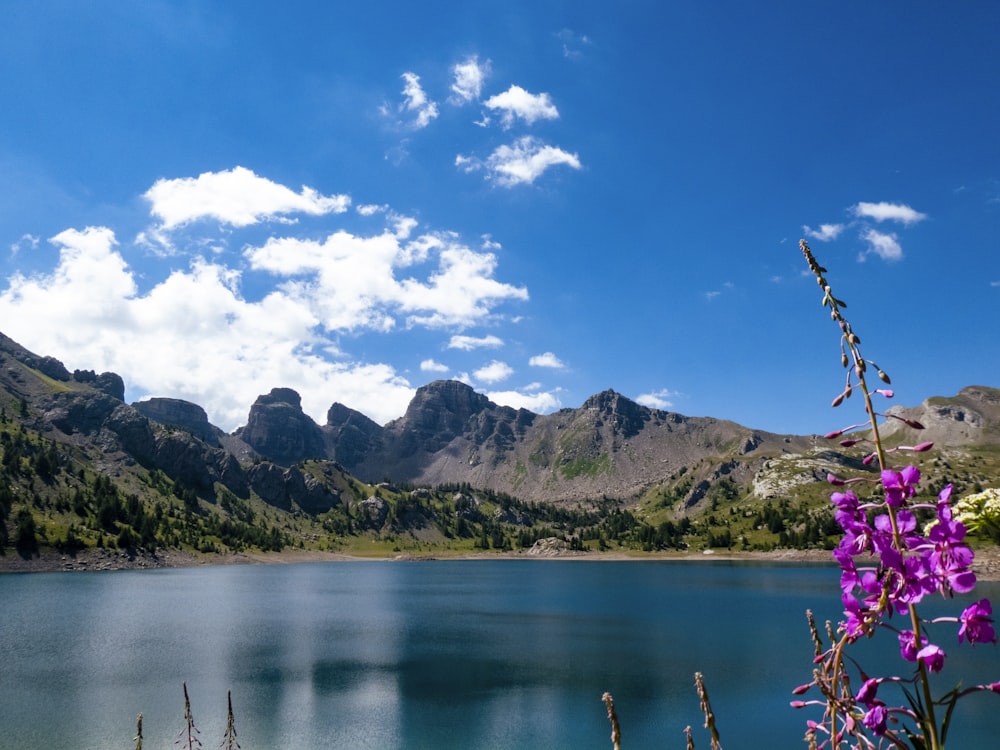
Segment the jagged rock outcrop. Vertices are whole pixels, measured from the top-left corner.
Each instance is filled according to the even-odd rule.
[[[75,370],[72,375],[73,380],[80,383],[89,383],[94,385],[94,387],[119,401],[124,401],[125,389],[124,381],[118,374],[111,372],[105,372],[97,375],[93,370]]]
[[[336,461],[349,470],[363,464],[367,456],[380,453],[382,449],[382,427],[363,414],[336,401],[327,412],[327,422],[322,430],[327,437],[328,443],[331,447],[330,458]]]
[[[250,487],[266,503],[285,510],[291,510],[294,504],[309,513],[323,513],[341,502],[339,495],[325,486],[310,474],[303,472],[296,467],[286,468],[270,462],[263,462],[250,466],[246,472]]]
[[[302,460],[326,457],[327,451],[322,431],[311,418],[302,411],[300,395],[290,388],[273,388],[269,394],[258,397],[251,408],[246,426],[237,431],[237,435],[260,455],[279,464],[287,466]]]
[[[218,445],[221,431],[209,423],[207,415],[204,409],[196,404],[184,400],[171,398],[149,398],[151,399],[133,403],[132,407],[149,419],[162,425],[176,427],[191,433],[208,444],[214,446]]]

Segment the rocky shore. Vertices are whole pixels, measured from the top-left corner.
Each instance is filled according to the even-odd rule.
[[[17,573],[75,571],[103,571],[174,568],[214,565],[283,564],[355,560],[386,561],[427,560],[436,557],[405,553],[382,558],[353,556],[341,553],[295,550],[279,553],[202,554],[172,550],[161,550],[154,554],[103,549],[81,551],[74,555],[55,552],[26,557],[10,552],[0,557],[0,573]],[[635,561],[650,560],[671,561],[720,560],[754,561],[785,564],[805,563],[834,565],[830,553],[824,550],[778,550],[767,552],[735,552],[721,551],[684,553],[680,552],[645,553],[635,552],[578,552],[550,545],[537,549],[505,553],[489,552],[455,555],[448,559],[549,559],[595,561],[626,560]],[[974,568],[979,580],[1000,582],[1000,545],[976,549]]]

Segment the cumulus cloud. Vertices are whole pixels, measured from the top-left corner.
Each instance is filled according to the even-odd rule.
[[[866,254],[874,254],[887,261],[897,261],[903,257],[903,252],[897,236],[893,234],[882,233],[872,228],[867,228],[862,233],[861,237],[867,244],[867,251],[861,257],[862,261]]]
[[[504,344],[503,340],[494,335],[488,335],[484,337],[474,337],[466,335],[453,335],[450,339],[448,346],[449,349],[455,349],[469,351],[479,348],[501,348]]]
[[[487,397],[495,403],[517,409],[523,409],[540,414],[554,411],[562,407],[561,402],[557,395],[558,389],[554,391],[537,391],[532,387],[522,390],[490,391],[486,393]]]
[[[552,352],[546,352],[540,355],[532,356],[529,360],[529,366],[558,369],[565,369],[565,364]]]
[[[439,114],[437,104],[428,98],[420,84],[420,77],[414,73],[406,72],[401,76],[404,81],[403,95],[404,100],[400,107],[400,112],[409,113],[414,117],[409,124],[416,129],[421,129],[425,127],[432,121],[437,118]]]
[[[636,398],[636,402],[640,404],[654,409],[665,410],[674,406],[672,399],[678,394],[667,389],[661,389],[659,390],[642,394]]]
[[[503,381],[510,377],[515,371],[506,363],[498,360],[494,360],[486,365],[474,371],[473,375],[477,381],[491,384]]]
[[[521,87],[513,84],[506,92],[492,96],[483,103],[488,109],[501,112],[501,122],[504,128],[511,127],[516,118],[520,118],[530,125],[541,119],[558,119],[559,114],[548,93],[532,94]]]
[[[577,154],[569,153],[559,148],[548,145],[530,136],[525,136],[511,144],[499,146],[485,161],[460,155],[456,159],[455,165],[467,172],[485,169],[489,178],[495,180],[497,184],[506,187],[532,183],[553,166],[564,165],[579,170],[582,166]]]
[[[382,423],[401,415],[415,390],[392,366],[378,361],[357,361],[340,346],[343,333],[382,335],[404,327],[459,328],[500,319],[498,304],[527,299],[527,289],[497,280],[495,255],[467,247],[454,232],[417,234],[415,222],[385,209],[387,229],[365,235],[339,230],[322,237],[272,236],[262,244],[244,241],[242,254],[213,247],[190,231],[179,242],[187,256],[151,256],[137,252],[137,245],[121,247],[111,227],[70,228],[50,238],[60,255],[51,270],[29,276],[13,273],[0,293],[0,315],[6,334],[39,352],[61,358],[69,368],[111,370],[123,376],[132,399],[150,395],[182,398],[201,404],[218,426],[229,431],[242,424],[255,397],[279,385],[300,391],[306,411],[321,423],[332,400],[348,403]],[[217,195],[202,212],[230,223],[234,230],[276,212],[276,204]],[[498,337],[456,336],[450,345],[461,350],[503,345]],[[160,181],[196,190],[212,186],[239,191],[240,181],[211,181]],[[278,190],[283,212],[310,212],[316,205],[289,200],[295,192]],[[164,211],[156,215],[165,222],[189,222],[194,212]],[[165,193],[154,192],[151,202],[162,209]],[[436,371],[443,366],[427,359],[421,370]],[[127,252],[142,260],[140,270],[129,265]]]
[[[813,229],[808,226],[803,226],[804,233],[809,237],[818,241],[831,241],[837,238],[846,227],[842,224],[821,224],[818,229]]]
[[[151,395],[183,398],[203,405],[213,422],[228,431],[244,423],[249,406],[257,396],[280,384],[301,392],[305,409],[321,422],[333,394],[375,418],[387,421],[404,411],[415,390],[387,364],[332,361],[316,351],[335,348],[318,334],[311,311],[283,294],[274,293],[255,303],[240,297],[234,270],[196,258],[187,269],[175,271],[144,293],[139,292],[135,276],[119,251],[112,230],[93,226],[84,230],[66,230],[50,240],[61,251],[57,267],[49,274],[30,278],[14,277],[0,296],[0,315],[5,321],[5,332],[17,340],[29,342],[35,350],[61,357],[68,367],[116,371],[123,376],[133,398]]]
[[[452,95],[449,100],[452,104],[461,105],[479,99],[484,83],[490,72],[490,60],[480,63],[477,56],[472,56],[452,67],[453,82],[450,88]]]
[[[151,213],[160,219],[164,231],[201,219],[210,218],[235,227],[243,227],[295,213],[314,215],[344,213],[350,204],[350,198],[345,195],[323,196],[312,188],[304,187],[298,194],[287,187],[258,176],[251,170],[238,166],[230,170],[204,173],[195,178],[159,179],[143,196],[151,205]]]
[[[407,326],[443,327],[472,325],[488,317],[494,305],[505,300],[527,300],[527,289],[497,281],[493,276],[497,263],[495,255],[473,251],[448,237],[425,235],[405,244],[395,234],[389,233],[366,237],[338,231],[321,241],[292,237],[270,238],[263,246],[248,248],[244,254],[252,267],[287,279],[282,286],[283,293],[313,309],[323,325],[332,330],[366,329],[388,331],[397,325],[397,315],[403,315]],[[436,265],[426,279],[396,277],[396,270],[436,261]]]
[[[851,208],[852,213],[859,218],[867,218],[880,222],[888,220],[901,222],[905,225],[914,224],[927,218],[926,214],[919,212],[904,204],[895,204],[883,201],[878,203],[860,202]]]
[[[437,362],[433,358],[423,360],[420,364],[420,369],[422,372],[443,373],[447,373],[449,370],[448,366]]]

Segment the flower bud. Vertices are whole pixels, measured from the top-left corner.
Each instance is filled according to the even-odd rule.
[[[926,452],[934,446],[933,442],[924,442],[913,446],[910,450],[916,452]]]
[[[863,441],[860,439],[847,439],[839,442],[839,445],[846,448],[851,447]]]
[[[888,375],[882,370],[878,368],[877,373],[878,377],[886,384],[891,384],[891,381]]]
[[[836,486],[841,486],[846,484],[844,480],[831,473],[827,473],[827,480],[829,484]]]
[[[901,420],[910,427],[917,430],[921,430],[925,429],[923,425],[918,421],[905,418]]]
[[[842,352],[841,363],[844,368],[848,367],[849,362],[848,358],[846,354]]]
[[[838,437],[843,434],[844,430],[839,430],[837,431],[833,431],[826,434],[824,436],[825,439],[833,439]]]
[[[843,392],[837,396],[832,402],[831,407],[837,407],[842,403],[846,397],[846,392]]]
[[[873,392],[881,395],[886,398],[894,398],[894,391],[887,389],[875,389]]]

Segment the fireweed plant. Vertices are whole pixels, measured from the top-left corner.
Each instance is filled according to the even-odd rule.
[[[841,363],[847,373],[844,389],[832,402],[835,408],[860,391],[868,421],[828,433],[826,439],[839,439],[841,447],[863,446],[866,466],[877,462],[880,478],[828,476],[828,481],[838,489],[831,495],[836,520],[845,533],[832,555],[840,565],[844,618],[836,630],[827,622],[825,642],[809,612],[808,619],[816,651],[812,681],[795,689],[794,708],[823,707],[820,721],[808,720],[805,738],[811,748],[905,748],[917,750],[943,750],[952,714],[959,699],[978,691],[1000,692],[1000,681],[964,688],[957,686],[937,697],[932,694],[931,675],[941,671],[946,658],[945,647],[930,639],[934,626],[957,625],[958,644],[997,643],[990,602],[983,598],[964,608],[958,617],[921,618],[916,609],[924,597],[933,594],[949,597],[973,591],[977,580],[970,567],[975,554],[964,542],[967,528],[953,513],[951,484],[944,487],[933,504],[915,501],[920,474],[918,467],[890,465],[889,453],[929,451],[931,442],[886,449],[879,433],[879,418],[897,419],[918,430],[923,425],[897,415],[877,413],[872,398],[892,398],[892,390],[868,386],[872,369],[884,386],[891,380],[876,364],[862,356],[859,338],[843,314],[846,304],[835,296],[807,243],[802,239],[800,248],[823,293],[822,303],[841,330]],[[882,629],[893,633],[904,668],[899,676],[870,676],[848,654],[848,648],[863,638],[871,638]],[[856,483],[875,483],[877,501],[863,501],[847,487]],[[918,527],[916,511],[929,510],[935,519],[922,529]],[[808,693],[820,693],[818,698],[806,699]]]

